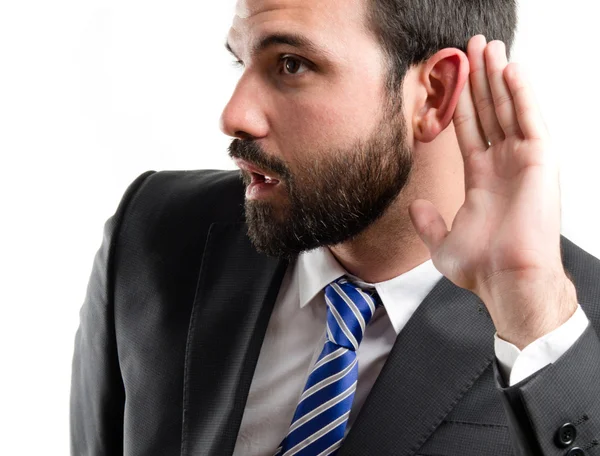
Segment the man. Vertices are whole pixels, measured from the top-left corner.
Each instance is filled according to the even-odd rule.
[[[600,341],[600,262],[560,236],[558,171],[546,129],[519,67],[506,61],[516,19],[514,1],[328,0],[239,0],[226,46],[245,70],[222,116],[222,130],[234,138],[230,151],[242,173],[213,171],[145,173],[129,187],[114,217],[107,222],[104,242],[96,258],[76,340],[72,385],[72,454],[243,455],[563,455],[600,454]]]

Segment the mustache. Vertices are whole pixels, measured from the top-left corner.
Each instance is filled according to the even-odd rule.
[[[283,179],[291,179],[291,172],[283,160],[269,155],[264,151],[256,141],[252,140],[233,139],[228,149],[230,158],[235,158],[242,159],[266,171],[274,174]]]

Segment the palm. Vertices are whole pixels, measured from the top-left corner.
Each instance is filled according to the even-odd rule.
[[[465,86],[454,116],[454,122],[464,161],[465,181],[465,201],[453,221],[452,229],[448,232],[443,221],[431,203],[420,201],[413,203],[411,211],[417,230],[429,247],[433,261],[438,270],[460,287],[476,291],[479,285],[500,274],[539,269],[560,260],[558,249],[560,217],[558,173],[553,156],[549,153],[546,129],[527,87],[514,66],[509,68],[503,46],[498,42],[486,46],[484,37],[475,37],[469,44],[470,82]]]

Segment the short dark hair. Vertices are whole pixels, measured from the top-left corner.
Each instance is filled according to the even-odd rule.
[[[386,84],[390,92],[401,88],[404,77],[411,66],[424,62],[441,49],[452,47],[466,51],[468,40],[479,33],[485,35],[488,41],[501,39],[505,44],[509,55],[513,42],[517,21],[517,7],[516,0],[367,0],[367,23],[382,45],[390,67]]]

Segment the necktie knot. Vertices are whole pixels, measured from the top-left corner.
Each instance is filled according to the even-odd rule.
[[[376,296],[363,290],[357,285],[350,282],[343,276],[325,287],[325,296],[328,308],[327,317],[327,338],[332,342],[355,352],[363,338],[365,329],[373,316],[377,307]]]

